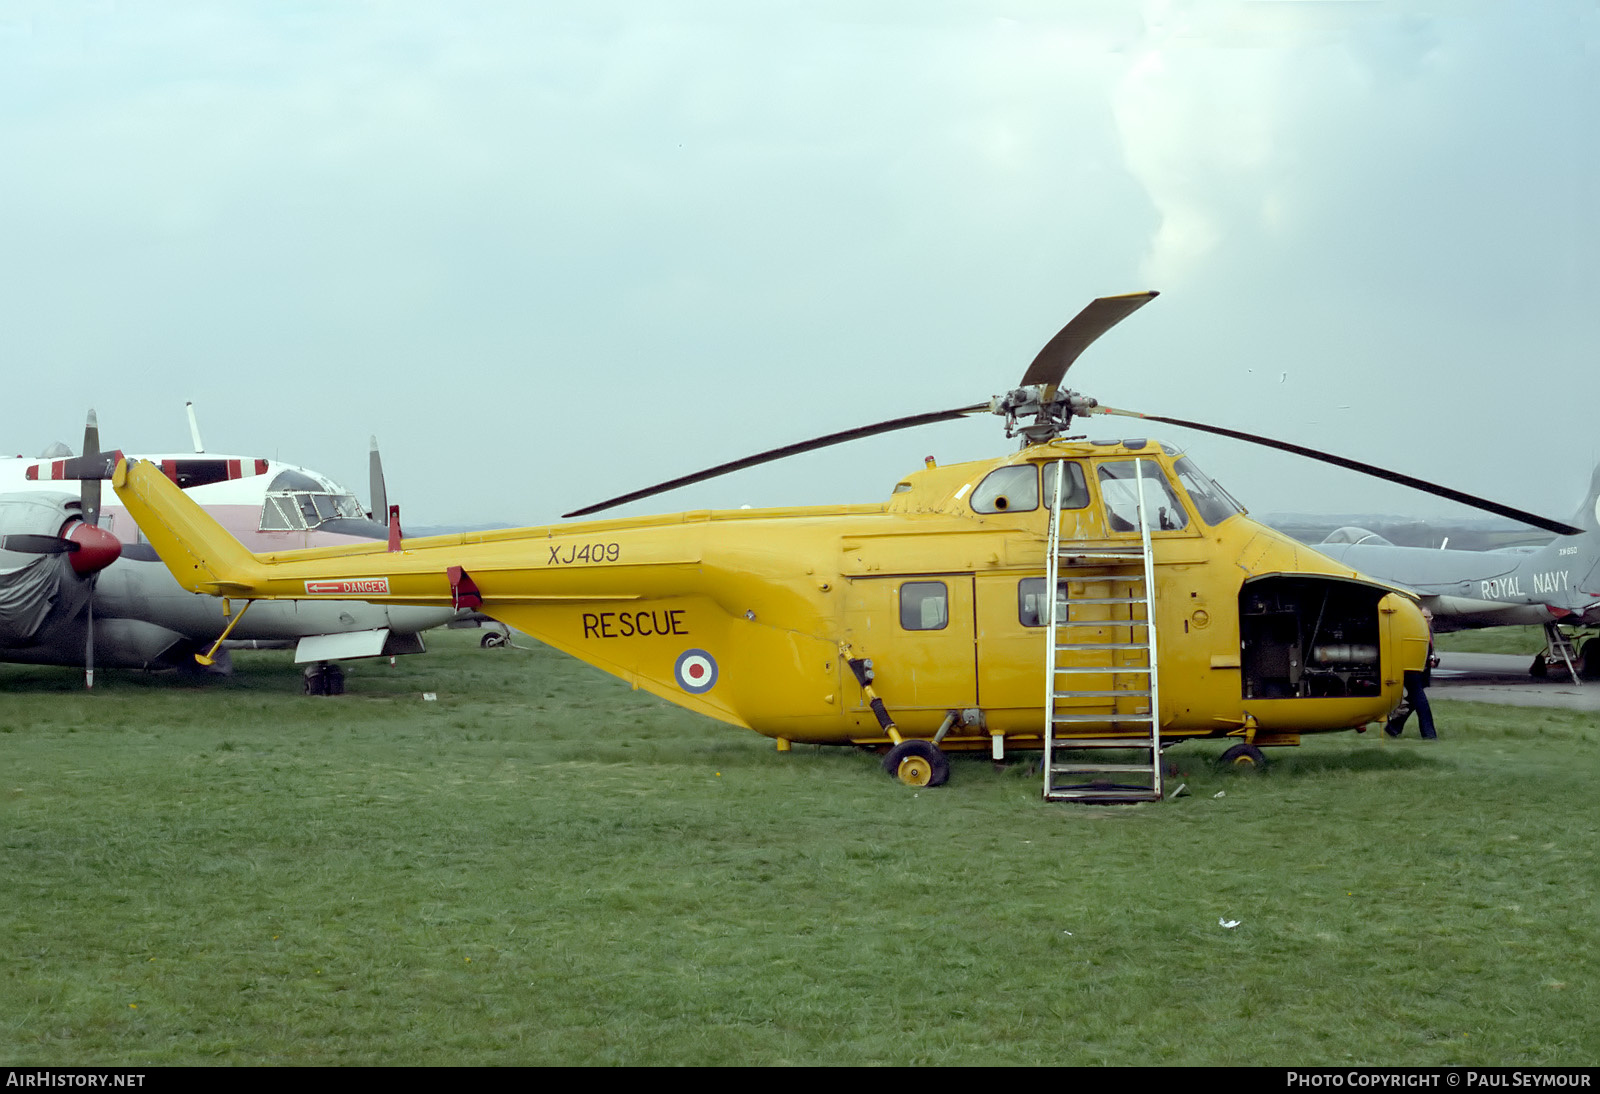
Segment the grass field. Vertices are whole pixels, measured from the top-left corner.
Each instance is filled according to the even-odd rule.
[[[9,1064],[823,1064],[1594,1064],[1600,1060],[1600,868],[1596,848],[1600,729],[1583,715],[1437,702],[1438,743],[1343,734],[1272,754],[1274,769],[1260,777],[1212,771],[1219,744],[1172,749],[1189,796],[1136,808],[1044,805],[1031,766],[957,757],[950,786],[917,792],[888,780],[871,754],[800,747],[782,756],[763,738],[688,715],[545,649],[480,651],[469,632],[430,635],[431,655],[357,666],[343,698],[305,699],[285,654],[239,654],[237,676],[201,685],[104,672],[90,697],[72,672],[5,667],[0,725],[0,1061]]]

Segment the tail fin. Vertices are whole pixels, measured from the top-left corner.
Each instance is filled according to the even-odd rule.
[[[1600,532],[1600,465],[1597,465],[1592,475],[1590,488],[1584,501],[1572,522],[1588,532]]]
[[[112,481],[114,489],[150,543],[181,586],[192,591],[225,596],[244,597],[265,583],[266,571],[257,558],[178,487],[152,462],[123,460],[118,463]]]

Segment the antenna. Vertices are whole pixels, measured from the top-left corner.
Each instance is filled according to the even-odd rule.
[[[205,451],[198,426],[194,405],[192,401],[186,401],[185,405],[188,417],[193,446],[196,453],[201,453]]]

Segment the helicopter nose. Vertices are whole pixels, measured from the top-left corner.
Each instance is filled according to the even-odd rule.
[[[77,545],[70,555],[72,569],[80,576],[88,576],[98,572],[117,560],[122,552],[122,545],[115,535],[103,528],[79,522],[64,538]]]

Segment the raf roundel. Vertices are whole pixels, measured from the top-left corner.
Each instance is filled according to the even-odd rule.
[[[692,694],[702,694],[712,689],[718,679],[718,667],[712,656],[706,651],[699,649],[690,649],[682,653],[678,658],[675,665],[675,676],[679,685],[683,690]]]

